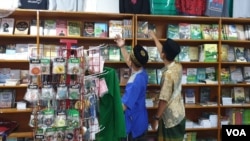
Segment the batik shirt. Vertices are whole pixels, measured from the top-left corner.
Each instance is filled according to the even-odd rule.
[[[162,70],[161,89],[160,96],[159,94],[159,99],[167,102],[167,106],[163,113],[162,118],[164,122],[165,128],[168,128],[176,126],[178,124],[184,119],[185,115],[185,111],[184,102],[181,93],[181,86],[182,72],[182,68],[181,64],[174,62],[172,62],[172,63],[164,67]]]

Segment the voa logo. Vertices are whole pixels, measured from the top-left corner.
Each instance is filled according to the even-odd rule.
[[[226,132],[228,136],[246,136],[246,133],[244,129],[226,129]]]

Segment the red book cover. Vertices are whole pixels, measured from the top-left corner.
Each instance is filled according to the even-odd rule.
[[[56,19],[56,35],[59,36],[67,36],[67,21],[66,20],[62,20],[58,19],[57,21]]]

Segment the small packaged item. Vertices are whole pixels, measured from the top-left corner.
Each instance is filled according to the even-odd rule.
[[[80,85],[78,84],[74,85],[71,85],[69,89],[69,99],[73,100],[80,99]]]
[[[35,102],[37,102],[39,99],[39,90],[38,85],[34,85],[30,84],[32,85],[28,85],[27,92],[25,94],[24,99],[32,103]]]
[[[80,64],[80,59],[78,58],[70,58],[68,61],[67,74],[72,75],[79,75],[81,73]]]
[[[63,100],[67,99],[68,95],[68,89],[65,83],[61,84],[60,83],[57,87],[57,91],[56,98],[58,100]]]
[[[54,96],[53,91],[52,85],[45,84],[42,86],[41,95],[41,99],[44,100],[52,100]]]
[[[46,59],[44,58],[42,59],[41,60],[41,74],[44,75],[50,75],[50,67],[51,69],[50,65],[51,65],[50,59]]]
[[[40,75],[41,73],[41,60],[39,59],[31,59],[30,61],[29,74],[32,75]]]
[[[55,58],[53,64],[53,68],[52,73],[55,74],[65,74],[66,72],[65,68],[65,64],[66,62],[64,61],[67,61],[63,58]]]

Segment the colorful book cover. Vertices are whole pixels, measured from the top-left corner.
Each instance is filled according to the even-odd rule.
[[[191,62],[198,62],[199,58],[199,48],[196,46],[190,46],[189,45],[188,50],[189,55],[188,55]]]
[[[195,104],[196,101],[195,96],[195,90],[192,88],[188,88],[184,90],[185,100],[185,104]]]
[[[148,21],[138,21],[137,26],[137,38],[148,38]]]
[[[217,58],[218,54],[217,44],[204,44],[204,62],[217,62]]]
[[[15,19],[13,18],[2,18],[1,24],[0,27],[0,34],[13,34],[14,30]]]
[[[190,61],[189,54],[189,46],[180,46],[181,51],[180,52],[178,56],[180,62],[189,62]]]
[[[107,37],[108,30],[107,23],[103,23],[95,22],[94,25],[94,37],[100,37],[104,38]]]
[[[106,62],[107,61],[109,60],[109,47],[104,47],[106,48],[101,48],[100,50],[100,54],[103,58]]]
[[[212,25],[210,24],[201,24],[201,26],[202,38],[206,40],[212,40],[213,39],[211,31],[212,27]]]
[[[94,22],[84,22],[83,27],[83,36],[86,37],[94,37]]]
[[[190,24],[188,23],[179,23],[179,38],[182,39],[190,39],[190,34],[191,30],[190,32],[191,28],[190,30]]]
[[[15,23],[15,27],[14,34],[19,35],[28,35],[30,25],[30,21],[28,20],[16,20]]]
[[[44,20],[44,33],[43,31],[44,35],[45,36],[56,36],[56,20]]]
[[[146,47],[148,52],[148,58],[149,56],[148,61],[149,62],[154,62],[158,61],[158,52],[157,47],[153,46],[148,46]]]
[[[230,72],[229,68],[225,67],[223,67],[222,69],[221,67],[220,78],[221,83],[226,84],[230,82]]]
[[[132,27],[132,20],[130,19],[123,19],[123,37],[126,38],[132,38],[133,34],[131,33],[133,32]]]
[[[216,77],[217,79],[216,75],[217,77],[215,67],[206,67],[206,80],[216,81]]]
[[[246,57],[245,59],[244,47],[234,47],[235,52],[235,56],[236,62],[247,62]]]
[[[204,83],[206,79],[206,69],[202,67],[198,68],[197,69],[197,81],[199,82],[203,82]]]
[[[148,84],[157,84],[157,74],[156,69],[151,68],[147,68],[146,70],[148,74]]]
[[[220,55],[222,63],[223,62],[228,62],[228,53],[229,45],[225,44],[222,44],[221,47],[221,55]]]
[[[243,82],[243,71],[241,67],[233,66],[231,66],[229,67],[230,71],[231,80],[234,84],[235,83]]]
[[[212,24],[212,27],[210,33],[211,31],[212,39],[214,40],[218,40],[219,38],[219,25],[217,24]],[[221,35],[222,35],[222,34],[221,33]]]
[[[167,37],[173,39],[180,39],[179,34],[179,25],[177,24],[168,24],[167,27]]]
[[[236,25],[234,24],[229,24],[227,29],[229,30],[227,32],[228,36],[227,34],[228,40],[237,40],[238,39]]]
[[[244,87],[235,87],[233,88],[234,92],[234,97],[233,98],[235,99],[233,99],[235,103],[244,103],[245,101],[245,92]]]
[[[109,46],[109,61],[120,61],[121,56],[120,52],[120,48],[119,48],[115,46]]]
[[[201,25],[199,24],[190,24],[191,35],[191,39],[202,39]]]
[[[197,68],[187,68],[187,83],[197,83]]]
[[[109,20],[109,38],[114,38],[118,35],[121,37],[123,37],[123,21],[121,20]]]
[[[67,21],[65,20],[57,19],[56,22],[56,35],[59,36],[67,36],[68,32],[67,34]]]
[[[79,21],[74,21],[68,20],[67,23],[67,35],[70,36],[80,37],[81,35],[81,29],[82,23]]]

